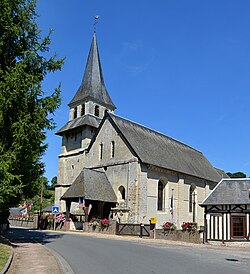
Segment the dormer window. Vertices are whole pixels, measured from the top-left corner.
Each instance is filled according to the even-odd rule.
[[[85,115],[85,104],[82,104],[81,109],[81,116]]]
[[[74,116],[73,114],[74,119],[77,118],[77,107],[75,107],[74,110]]]
[[[95,108],[95,116],[99,117],[100,111],[100,109],[98,105],[96,105]]]

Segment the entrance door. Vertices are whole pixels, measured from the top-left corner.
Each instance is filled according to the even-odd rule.
[[[232,226],[231,237],[234,238],[246,238],[246,220],[245,216],[231,216],[231,228]]]

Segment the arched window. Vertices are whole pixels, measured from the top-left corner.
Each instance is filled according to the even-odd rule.
[[[81,109],[81,116],[85,115],[85,104],[82,104]]]
[[[75,107],[74,110],[74,116],[73,114],[74,119],[77,118],[77,107]]]
[[[157,210],[162,211],[164,207],[164,185],[160,180],[158,183],[158,201]]]
[[[189,212],[192,213],[193,211],[194,200],[195,196],[194,198],[195,194],[195,188],[196,188],[195,184],[192,184],[189,189]]]
[[[95,105],[95,116],[99,117],[100,113],[100,110],[98,105]]]
[[[125,188],[122,186],[120,186],[118,190],[119,190],[119,194],[121,199],[125,200]]]

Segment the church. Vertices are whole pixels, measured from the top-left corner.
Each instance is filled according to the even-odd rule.
[[[81,85],[69,103],[69,120],[56,134],[62,137],[62,143],[61,152],[58,159],[58,179],[55,196],[55,204],[60,206],[60,210],[68,214],[74,211],[73,206],[83,202],[89,215],[93,217],[107,218],[112,216],[122,223],[148,223],[152,217],[156,221],[156,227],[160,228],[167,221],[173,222],[180,229],[182,222],[193,222],[203,227],[204,219],[204,210],[199,205],[217,184],[226,174],[212,165],[201,152],[183,143],[147,127],[114,114],[116,108],[105,86],[98,48],[96,33],[94,33]]]

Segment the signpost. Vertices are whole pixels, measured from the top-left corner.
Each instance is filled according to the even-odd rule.
[[[59,212],[59,206],[52,206],[52,213],[54,216],[54,230],[56,230],[56,215],[59,214],[60,210]]]

